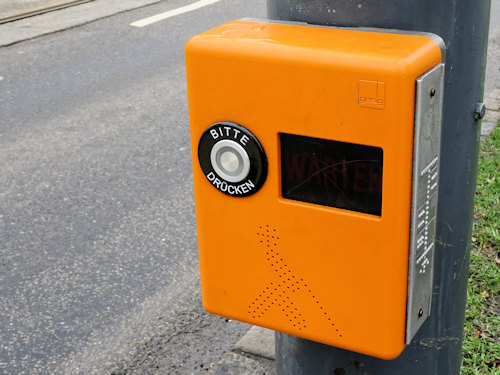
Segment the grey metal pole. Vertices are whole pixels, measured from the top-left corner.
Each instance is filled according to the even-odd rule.
[[[376,27],[431,32],[443,37],[447,47],[445,82],[438,216],[437,221],[437,244],[435,258],[434,290],[431,314],[411,343],[397,359],[389,362],[280,333],[276,333],[276,375],[322,374],[337,375],[447,375],[459,375],[460,369],[470,245],[480,126],[477,103],[482,102],[490,9],[490,0],[462,0],[446,1],[424,0],[388,0],[382,1],[348,0],[267,0],[268,18],[281,20],[304,21],[313,24],[356,27]]]

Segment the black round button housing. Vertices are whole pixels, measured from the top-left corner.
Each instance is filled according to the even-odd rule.
[[[198,149],[198,158],[203,172],[210,183],[217,189],[225,194],[236,197],[244,197],[256,193],[262,186],[266,180],[268,167],[267,159],[264,149],[258,140],[249,130],[238,124],[229,122],[218,122],[207,128],[200,138]]]

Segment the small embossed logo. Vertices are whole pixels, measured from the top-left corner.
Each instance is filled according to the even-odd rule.
[[[384,109],[385,103],[385,82],[375,81],[359,80],[359,89],[358,102],[360,106],[365,107],[380,109]]]

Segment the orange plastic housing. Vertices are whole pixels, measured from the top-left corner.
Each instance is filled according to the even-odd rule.
[[[384,359],[396,358],[405,347],[405,339],[413,145],[415,79],[442,61],[439,45],[429,37],[248,21],[233,21],[194,37],[186,45],[186,57],[194,181],[203,302],[208,312]],[[383,148],[382,210],[380,216],[285,199],[281,195],[280,132]],[[268,175],[265,184],[256,194],[243,198],[230,197],[215,189],[203,173],[198,162],[198,141],[207,127],[219,121],[234,122],[248,129],[260,140],[268,159]]]

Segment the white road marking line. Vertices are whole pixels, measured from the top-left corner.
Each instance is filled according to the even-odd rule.
[[[216,3],[221,0],[200,0],[196,2],[189,5],[158,14],[156,15],[139,20],[132,23],[129,25],[136,27],[142,27],[179,15],[185,13]]]

